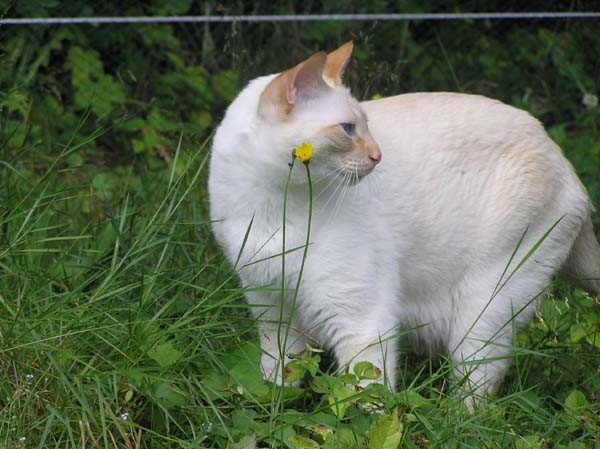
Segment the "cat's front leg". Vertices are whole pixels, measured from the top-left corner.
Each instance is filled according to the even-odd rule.
[[[290,310],[284,306],[284,321],[279,325],[280,315],[280,294],[268,292],[263,293],[249,292],[246,296],[252,311],[257,320],[261,350],[262,351],[260,364],[264,379],[279,385],[283,384],[281,359],[283,354],[283,366],[291,360],[290,355],[298,354],[305,349],[306,339],[298,326],[297,322],[292,313],[291,325],[287,324],[290,318]]]
[[[293,327],[289,327],[285,324],[281,326],[274,322],[261,322],[259,325],[259,336],[262,354],[261,355],[261,369],[265,380],[281,385],[283,384],[282,378],[283,368],[281,362],[281,357],[283,354],[283,367],[291,360],[290,355],[296,355],[303,351],[305,347],[306,340],[302,334]]]
[[[392,390],[395,390],[396,380],[398,341],[392,326],[378,326],[376,322],[366,326],[364,322],[339,331],[340,335],[333,348],[340,369],[348,368],[350,372],[354,372],[355,365],[359,362],[366,361],[372,364],[382,372],[378,379],[365,379],[360,382],[360,386],[364,387],[369,384],[375,382],[382,383]]]

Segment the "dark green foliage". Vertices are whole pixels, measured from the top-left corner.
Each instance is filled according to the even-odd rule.
[[[197,42],[185,33],[176,33],[176,27],[167,25],[108,26],[35,27],[2,28],[0,68],[0,105],[3,117],[2,130],[5,148],[10,151],[20,147],[26,138],[40,145],[46,154],[57,154],[61,145],[76,127],[82,114],[89,111],[89,118],[74,139],[80,139],[91,130],[101,127],[108,132],[81,150],[80,155],[84,160],[98,160],[107,166],[138,164],[145,168],[155,169],[168,164],[181,131],[187,140],[198,145],[209,135],[215,119],[237,92],[237,73],[229,69],[220,70],[207,67],[196,47]],[[185,1],[178,8],[157,6],[152,8],[131,7],[123,11],[129,14],[185,14],[189,8]],[[64,6],[50,3],[45,9],[15,7],[16,12],[43,11],[48,15],[65,14]],[[80,14],[88,15],[113,13],[89,8]]]
[[[330,50],[354,38],[354,57],[346,80],[360,99],[418,91],[459,91],[490,96],[527,110],[541,120],[576,168],[596,204],[600,207],[600,106],[593,104],[600,91],[600,21],[503,20],[434,22],[340,22],[0,27],[0,448],[250,448],[261,447],[313,448],[435,448],[461,447],[575,449],[599,446],[600,332],[598,301],[562,284],[556,285],[537,318],[518,338],[517,358],[498,399],[471,416],[446,385],[447,364],[409,355],[399,367],[399,394],[374,386],[360,392],[356,382],[378,374],[365,363],[352,372],[335,376],[312,347],[289,364],[288,380],[304,380],[305,387],[274,388],[262,381],[258,366],[260,351],[234,276],[210,237],[205,187],[210,136],[230,101],[250,78],[288,68],[317,50]],[[513,10],[600,10],[598,2],[441,1],[303,2],[123,2],[22,0],[0,2],[0,15],[11,17],[225,14],[502,11]],[[366,411],[381,408],[381,417]]]
[[[79,152],[83,160],[110,166],[135,164],[139,168],[157,169],[168,164],[181,131],[187,144],[198,145],[210,134],[226,107],[244,83],[255,76],[275,72],[291,66],[319,49],[328,50],[351,38],[356,42],[355,58],[346,78],[359,99],[407,92],[448,90],[484,94],[529,110],[549,127],[563,126],[569,138],[584,139],[577,147],[562,141],[570,155],[589,144],[588,166],[600,166],[594,142],[598,140],[599,107],[585,107],[583,97],[598,94],[600,42],[597,38],[600,20],[574,21],[525,20],[517,21],[500,20],[496,21],[398,22],[314,22],[275,24],[152,24],[132,25],[5,27],[0,30],[0,96],[2,141],[8,141],[4,148],[13,151],[27,138],[46,153],[55,154],[78,123],[82,114],[89,109],[90,115],[76,139],[99,126],[108,132]],[[6,16],[180,15],[193,14],[373,12],[390,11],[390,3],[378,1],[360,6],[332,1],[323,6],[299,3],[295,6],[257,3],[200,4],[184,1],[143,3],[127,2],[116,10],[103,3],[73,2],[9,2]],[[403,12],[450,12],[510,9],[505,3],[481,5],[477,2],[426,2],[408,1],[391,8]],[[573,5],[557,4],[554,10],[594,10],[590,2],[577,2]],[[528,2],[526,10],[544,10],[546,2]],[[512,10],[524,10],[524,5],[512,1]],[[589,173],[589,182],[595,182],[597,173]]]

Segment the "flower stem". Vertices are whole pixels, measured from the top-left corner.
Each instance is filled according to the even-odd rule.
[[[285,263],[286,245],[286,221],[287,217],[286,213],[287,207],[287,200],[290,181],[295,160],[295,157],[292,157],[292,161],[289,165],[289,170],[285,185],[283,203],[282,243],[281,264],[281,280],[280,293],[279,316],[277,334],[278,353],[281,372],[281,382],[283,387],[285,372],[285,351],[289,330],[289,322],[286,330],[285,336],[282,342],[282,330],[284,315],[285,293],[286,288],[285,279],[286,267]]]
[[[285,257],[286,249],[285,245],[286,239],[286,218],[287,200],[289,185],[294,164],[296,157],[293,157],[290,167],[284,190],[283,211],[282,240],[282,266],[278,331],[277,336],[278,340],[279,360],[281,371],[281,386],[279,390],[276,407],[277,409],[281,408],[281,414],[283,414],[283,393],[285,374],[285,352],[289,335],[290,328],[295,310],[300,286],[307,257],[312,223],[313,199],[313,189],[311,176],[308,162],[304,162],[308,183],[309,202],[306,237],[300,266],[291,302],[287,324],[282,342],[281,336],[284,316],[285,292]]]

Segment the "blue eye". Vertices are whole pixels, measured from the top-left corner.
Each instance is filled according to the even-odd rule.
[[[340,125],[344,131],[348,136],[353,136],[355,133],[355,124],[351,123],[340,123]]]

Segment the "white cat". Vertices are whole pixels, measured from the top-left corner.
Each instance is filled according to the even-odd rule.
[[[209,191],[214,233],[230,262],[235,266],[258,324],[262,351],[261,367],[266,378],[280,382],[278,333],[281,275],[283,193],[293,148],[306,141],[315,148],[309,165],[314,181],[314,212],[308,256],[293,318],[282,330],[289,333],[285,354],[300,352],[312,340],[331,350],[342,367],[364,359],[383,369],[384,379],[392,389],[396,379],[397,333],[408,328],[417,340],[445,352],[455,364],[455,374],[466,377],[467,402],[497,389],[509,365],[514,322],[519,328],[533,315],[534,303],[560,268],[592,292],[600,292],[600,247],[594,236],[590,214],[594,211],[585,189],[555,143],[530,114],[482,96],[447,93],[417,93],[358,103],[342,84],[341,77],[352,50],[351,41],[331,53],[320,52],[287,71],[253,80],[230,106],[214,138],[210,168]],[[307,232],[308,192],[305,168],[298,162],[293,169],[287,204],[286,249],[303,248]],[[303,251],[297,250],[286,253],[284,317],[288,316]]]

